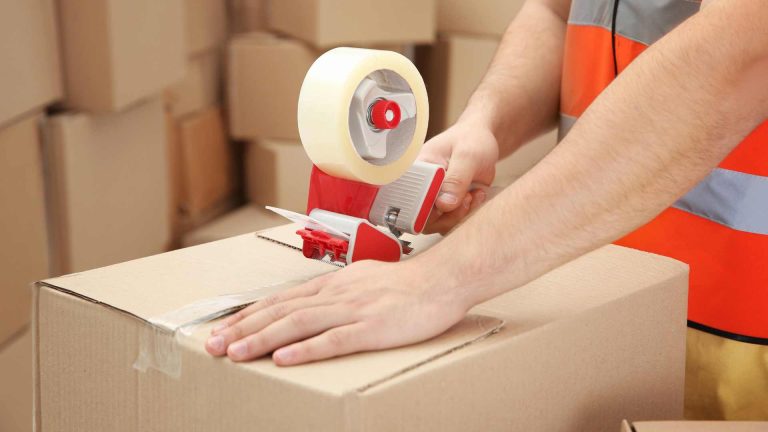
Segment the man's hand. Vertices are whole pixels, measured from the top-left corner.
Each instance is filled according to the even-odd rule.
[[[419,157],[420,160],[437,164],[447,168],[446,177],[425,231],[429,233],[439,232],[445,234],[461,221],[468,213],[481,205],[487,199],[487,193],[481,188],[472,190],[472,184],[490,186],[495,176],[495,164],[498,160],[499,148],[495,137],[487,128],[460,121],[453,126],[425,143]]]
[[[336,272],[328,274],[260,301],[225,319],[212,333],[206,344],[207,352],[217,356],[227,355],[232,361],[249,361],[274,351],[273,359],[276,364],[286,366],[324,359],[361,351],[376,350],[416,343],[440,334],[462,319],[471,304],[460,299],[433,275],[435,269],[420,269],[413,265],[413,261],[394,263],[363,261]]]

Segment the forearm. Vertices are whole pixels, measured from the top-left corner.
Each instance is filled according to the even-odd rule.
[[[563,44],[569,1],[551,1],[531,0],[526,3],[509,27],[500,44],[494,59],[485,77],[470,100],[460,121],[468,121],[491,130],[499,143],[501,157],[508,155],[522,144],[555,125],[557,116],[562,63]]]
[[[768,18],[759,3],[743,1],[738,9],[715,3],[647,50],[592,104],[560,145],[536,167],[490,202],[461,227],[430,251],[412,261],[427,276],[453,282],[453,294],[473,304],[517,287],[582,254],[615,240],[646,222],[666,208],[704,177],[752,130],[768,116],[768,95],[765,84],[768,38],[760,20]]]

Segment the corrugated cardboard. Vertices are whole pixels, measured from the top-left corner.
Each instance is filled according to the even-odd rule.
[[[621,432],[764,432],[768,431],[768,422],[728,421],[694,421],[632,422],[624,421],[621,428]]]
[[[0,63],[2,70],[0,83],[0,126],[23,114],[39,108],[61,97],[62,91],[55,13],[53,0],[26,0],[24,1],[5,1],[0,3]]]
[[[70,108],[98,112],[122,110],[131,104],[153,95],[182,78],[184,72],[186,53],[185,45],[183,0],[130,0],[59,0],[62,52],[65,75],[65,104]]]
[[[64,114],[51,117],[48,126],[47,156],[49,160],[48,186],[51,200],[50,207],[54,230],[55,274],[78,271],[116,263],[125,260],[162,252],[169,241],[169,194],[166,131],[162,101],[157,98],[119,113],[100,115]]]
[[[553,129],[523,145],[509,156],[496,163],[496,178],[502,181],[509,179],[520,177],[548,154],[557,145],[557,130]]]
[[[428,136],[433,136],[454,124],[464,110],[469,99],[483,78],[498,46],[498,41],[494,39],[449,35],[440,38],[436,44],[430,47],[417,47],[417,64],[424,76],[430,98],[430,120]]]
[[[229,17],[230,31],[234,33],[241,33],[266,30],[267,26],[268,0],[229,0]]]
[[[261,140],[262,141],[247,144],[245,154],[245,166],[246,192],[248,199],[252,202],[263,206],[268,205],[298,212],[306,212],[309,183],[312,165],[301,143],[291,141]]]
[[[287,219],[258,205],[247,205],[230,212],[184,235],[182,242],[183,247],[187,247],[220,240],[285,224]]]
[[[342,45],[431,43],[435,35],[435,0],[390,0],[386,4],[373,0],[339,0],[332,2],[320,0],[278,0],[269,2],[268,21],[270,28],[298,38],[310,43],[319,48],[329,48]]]
[[[0,225],[0,345],[9,337],[29,323],[31,307],[31,283],[49,275],[47,233],[45,215],[45,201],[43,187],[43,170],[38,129],[39,116],[30,116],[0,130]]]
[[[321,53],[295,40],[276,37],[265,33],[251,33],[237,36],[230,41],[228,53],[228,95],[230,126],[230,133],[234,138],[241,139],[276,138],[295,140],[299,138],[296,113],[300,89],[307,71]]]
[[[197,114],[190,115],[179,122],[180,165],[182,182],[182,199],[181,206],[184,212],[194,218],[231,197],[235,187],[233,150],[225,133],[221,108],[211,107]]]
[[[30,329],[24,329],[11,340],[0,345],[0,431],[7,432],[28,432],[32,430],[33,376],[32,353],[33,344]]]
[[[224,0],[184,0],[187,54],[192,55],[219,47],[225,42],[227,35],[227,8]]]
[[[202,325],[176,340],[180,374],[178,380],[155,370],[141,373],[131,367],[139,350],[139,334],[146,334],[147,320],[199,300],[310,277],[337,270],[334,266],[304,258],[299,251],[248,234],[237,237],[40,283],[36,293],[36,415],[40,431],[55,423],[57,431],[111,430],[116,431],[224,430],[313,431],[492,431],[615,430],[623,417],[677,418],[681,417],[686,322],[687,266],[670,259],[615,246],[601,248],[529,284],[472,310],[470,316],[445,334],[429,341],[398,349],[354,355],[297,367],[278,368],[267,358],[243,364],[212,358],[204,352],[203,344],[212,324]],[[287,225],[260,234],[297,245],[297,225]],[[414,244],[421,250],[434,239],[421,237]]]
[[[202,53],[190,59],[187,63],[186,73],[182,79],[168,88],[165,93],[166,101],[171,112],[178,118],[200,111],[208,107],[219,104],[222,100],[223,76],[223,52],[218,50]]]
[[[484,0],[478,1],[456,0],[437,0],[437,30],[442,33],[461,33],[501,37],[513,19],[522,7],[524,0]]]

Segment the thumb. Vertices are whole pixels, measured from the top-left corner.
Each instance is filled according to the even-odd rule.
[[[464,158],[452,158],[448,164],[448,169],[435,205],[437,209],[445,213],[450,212],[460,207],[462,202],[470,187],[475,173],[475,164],[471,160]]]

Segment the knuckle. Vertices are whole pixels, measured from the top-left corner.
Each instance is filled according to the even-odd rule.
[[[304,310],[299,310],[288,315],[287,319],[290,319],[291,324],[296,327],[300,329],[304,329],[308,326],[311,319],[308,312]]]
[[[337,348],[343,347],[347,341],[347,338],[345,334],[339,330],[330,330],[327,334],[327,340],[330,346]]]
[[[236,324],[229,328],[229,333],[231,337],[231,340],[235,341],[243,338],[244,334],[243,328],[240,324]]]
[[[279,303],[281,298],[277,295],[271,295],[266,297],[262,300],[262,301],[265,306],[273,306]]]
[[[287,314],[287,307],[283,304],[277,304],[270,307],[267,312],[269,317],[274,321],[284,318]]]

